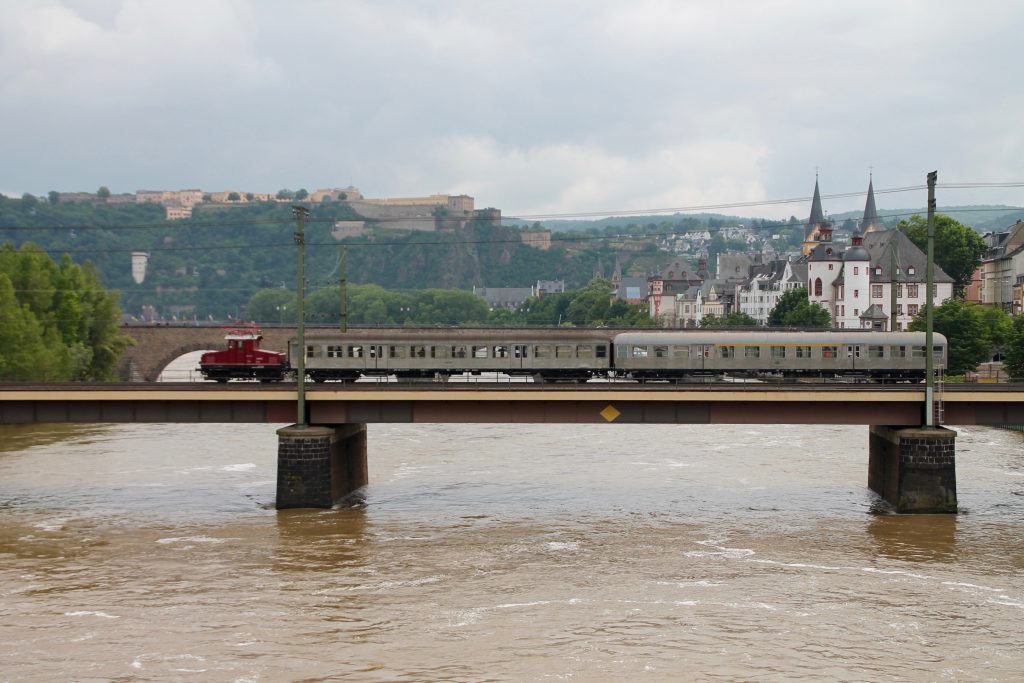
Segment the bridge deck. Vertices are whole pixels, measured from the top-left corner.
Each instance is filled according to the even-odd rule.
[[[605,384],[565,385],[442,383],[423,382],[410,384],[360,384],[310,385],[306,392],[309,422],[320,424],[355,422],[414,422],[437,423],[480,422],[601,423],[861,424],[920,425],[924,396],[921,385],[880,385],[646,384]],[[262,385],[254,383],[222,384],[148,384],[0,386],[0,423],[75,422],[294,422],[297,391],[294,385]],[[964,385],[946,389],[942,396],[946,424],[1024,424],[1024,387],[1012,385]]]

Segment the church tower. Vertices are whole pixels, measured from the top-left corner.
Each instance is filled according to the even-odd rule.
[[[822,207],[817,174],[815,184],[810,216],[809,220],[805,227],[805,235],[802,247],[803,256],[807,257],[817,244],[824,241],[831,241],[832,224],[825,219]]]
[[[873,188],[873,178],[869,175],[869,185],[868,192],[864,214],[860,229],[861,234],[865,234],[884,229],[884,224],[878,218]]]

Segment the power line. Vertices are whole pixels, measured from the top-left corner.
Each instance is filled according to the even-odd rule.
[[[699,205],[637,209],[613,209],[597,211],[564,212],[560,213],[508,214],[502,216],[502,220],[525,220],[609,217],[621,217],[675,213],[700,212],[704,211],[806,203],[812,201],[812,196]],[[59,224],[52,226],[0,226],[0,231],[46,231],[58,229],[69,230],[140,230],[201,227],[206,228],[232,227],[258,225],[283,225],[292,223],[292,217],[232,221],[201,221],[124,224],[92,225]],[[1024,188],[1024,181],[1003,182],[966,182],[939,184],[940,189]],[[396,223],[429,220],[435,218],[445,220],[444,216],[422,216],[418,217],[362,218],[363,221]],[[926,184],[899,187],[875,189],[875,194],[893,194],[925,190]],[[867,190],[819,195],[823,199],[839,199],[866,196]],[[323,218],[307,217],[307,223],[332,223],[361,219],[341,218]]]

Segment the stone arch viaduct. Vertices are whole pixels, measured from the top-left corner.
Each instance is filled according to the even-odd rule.
[[[130,325],[122,327],[122,333],[133,341],[132,345],[124,351],[119,368],[119,377],[122,381],[153,382],[170,362],[187,352],[224,348],[224,339],[228,326],[198,326],[154,324],[149,325]],[[296,336],[296,326],[261,326],[261,332],[264,337],[263,346],[271,350],[287,351],[287,342]]]

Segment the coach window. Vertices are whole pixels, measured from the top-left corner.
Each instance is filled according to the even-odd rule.
[[[569,345],[555,345],[555,357],[561,359],[568,359],[573,357],[573,346]]]
[[[513,345],[513,357],[518,359],[528,358],[528,347],[525,345]]]
[[[669,354],[668,346],[659,345],[654,347],[654,356],[658,358],[667,358]]]
[[[628,350],[627,346],[623,344],[619,344],[616,348],[616,357],[620,359],[624,359],[628,358]]]
[[[724,359],[730,359],[735,358],[735,346],[728,345],[726,346],[716,346],[717,357]]]
[[[488,350],[487,346],[472,346],[472,357],[476,359],[484,359],[488,358]]]
[[[509,350],[507,346],[497,345],[493,347],[493,352],[494,358],[507,358],[509,354]]]
[[[431,357],[439,359],[446,359],[450,358],[450,348],[447,346],[434,346],[431,350]]]
[[[412,345],[411,350],[410,357],[415,358],[426,358],[427,355],[426,350],[427,347],[423,345]]]
[[[771,357],[774,359],[786,359],[786,347],[784,346],[774,345],[776,346],[771,346]]]
[[[801,346],[799,345],[795,347],[795,354],[796,358],[811,358],[811,346]]]
[[[907,358],[907,346],[894,346],[890,349],[892,349],[891,354],[893,358]]]
[[[884,358],[884,347],[880,345],[868,345],[868,358]]]
[[[683,345],[676,346],[671,346],[671,358],[689,358],[690,354],[690,347]]]
[[[542,358],[546,359],[552,357],[552,350],[550,345],[536,345],[534,348],[534,356],[539,359]]]
[[[306,358],[313,358],[317,357],[317,346],[307,345],[306,348]]]
[[[644,346],[634,345],[632,348],[632,354],[633,358],[648,358],[648,347]]]
[[[926,358],[926,347],[922,345],[913,345],[912,348],[912,358]]]
[[[359,358],[363,357],[363,347],[360,345],[348,345],[348,356],[351,358]]]
[[[607,346],[603,344],[600,344],[595,347],[596,351],[596,357],[600,359],[607,358]]]
[[[367,346],[369,357],[372,358],[384,358],[383,345],[374,345],[372,344]]]
[[[934,358],[942,358],[944,355],[944,347],[937,345],[933,347],[934,351]]]
[[[576,355],[578,358],[589,359],[594,357],[594,347],[590,345],[578,345],[576,348]]]
[[[467,347],[464,345],[456,345],[452,347],[452,357],[458,359],[463,359],[467,357]]]
[[[339,345],[328,345],[326,348],[326,356],[329,358],[339,358],[343,357],[343,347]]]
[[[751,359],[756,359],[760,358],[760,346],[744,346],[744,358]]]
[[[828,346],[822,346],[822,359],[830,359],[838,357],[838,347],[834,345]]]
[[[390,358],[403,359],[407,357],[407,346],[398,346],[394,345],[389,347],[389,352]]]

